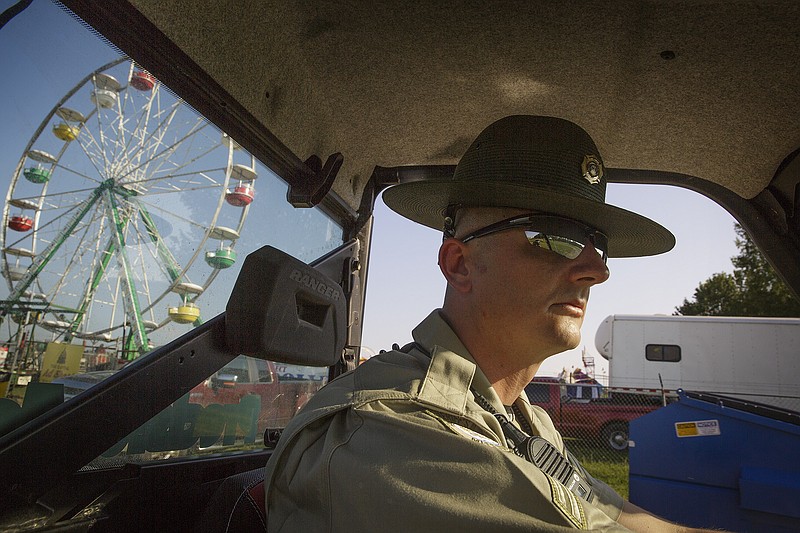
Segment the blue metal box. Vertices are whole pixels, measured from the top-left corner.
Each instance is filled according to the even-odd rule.
[[[717,395],[681,392],[679,401],[632,421],[630,425],[630,501],[669,520],[696,527],[713,527],[742,532],[800,532],[800,413]]]

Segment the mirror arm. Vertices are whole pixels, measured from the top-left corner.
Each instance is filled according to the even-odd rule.
[[[320,158],[314,154],[305,161],[305,166],[311,171],[298,180],[292,180],[287,191],[287,200],[294,208],[306,208],[313,207],[319,204],[330,190],[343,163],[343,155],[337,152],[329,156],[323,166]]]

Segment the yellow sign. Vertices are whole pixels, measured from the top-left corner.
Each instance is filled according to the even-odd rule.
[[[70,344],[52,342],[47,344],[43,359],[40,377],[40,382],[48,383],[59,377],[78,373],[80,369],[80,364],[83,353],[83,346]]]
[[[717,435],[721,435],[719,421],[717,420],[704,420],[702,421],[695,421],[679,422],[675,423],[676,433],[678,437],[691,437]]]

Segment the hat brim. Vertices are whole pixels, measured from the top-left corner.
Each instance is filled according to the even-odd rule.
[[[451,181],[432,180],[405,183],[393,186],[383,192],[383,199],[387,206],[399,214],[413,221],[438,230],[443,230],[444,212],[449,205],[459,205],[474,207],[509,207],[549,213],[580,221],[603,232],[609,239],[608,256],[614,258],[656,255],[671,250],[675,244],[675,239],[671,232],[659,224],[645,217],[618,207],[545,189],[521,186],[517,183],[475,180],[465,183]]]

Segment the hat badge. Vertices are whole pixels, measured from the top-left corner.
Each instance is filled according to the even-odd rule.
[[[583,176],[590,184],[598,184],[604,176],[604,171],[602,163],[597,156],[591,155],[585,155],[581,166],[582,170]]]

